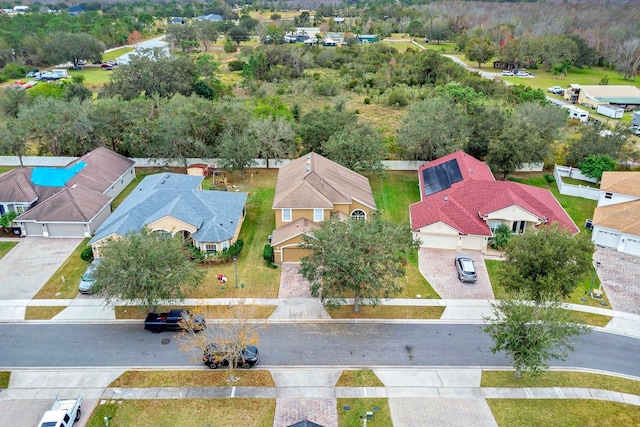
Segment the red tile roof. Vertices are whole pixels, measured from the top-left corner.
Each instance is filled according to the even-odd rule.
[[[483,218],[493,212],[512,206],[517,206],[537,217],[544,223],[558,222],[562,226],[576,234],[579,230],[549,190],[508,181],[496,181],[487,165],[460,151],[426,164],[419,168],[420,185],[422,190],[422,170],[453,159],[457,160],[463,179],[449,188],[427,196],[422,196],[422,201],[410,206],[412,231],[441,221],[456,229],[463,235],[492,235],[487,223]]]

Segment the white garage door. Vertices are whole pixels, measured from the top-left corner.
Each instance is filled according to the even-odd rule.
[[[421,247],[431,248],[438,249],[442,249],[457,250],[458,236],[433,235],[431,234],[420,233],[419,237],[421,240]]]
[[[595,240],[596,244],[613,248],[617,250],[619,241],[619,234],[599,230],[597,236]]]
[[[48,223],[47,226],[49,234],[49,237],[75,237],[84,238],[84,228],[83,224],[74,224]]]
[[[640,256],[640,240],[634,239],[627,239],[624,252],[629,254],[634,255]]]

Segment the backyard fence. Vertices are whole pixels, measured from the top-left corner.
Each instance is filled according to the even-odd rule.
[[[568,177],[588,182],[596,183],[595,179],[584,175],[577,169],[570,167],[555,165],[554,168],[554,176],[560,194],[580,197],[592,200],[599,200],[600,194],[600,189],[582,185],[577,185],[564,183],[562,179],[564,177]]]

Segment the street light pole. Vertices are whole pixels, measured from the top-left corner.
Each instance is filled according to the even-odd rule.
[[[601,264],[598,260],[595,264],[595,268],[593,277],[592,278],[591,285],[589,291],[589,296],[592,296],[592,293],[594,286],[598,268]]]
[[[233,256],[234,265],[235,275],[235,286],[237,290],[238,288],[238,281],[237,264],[237,256]]]

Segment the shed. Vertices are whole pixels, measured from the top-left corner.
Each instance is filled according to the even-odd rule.
[[[596,112],[605,116],[616,119],[620,119],[623,117],[625,109],[620,107],[614,106],[610,104],[601,104],[597,106]]]

